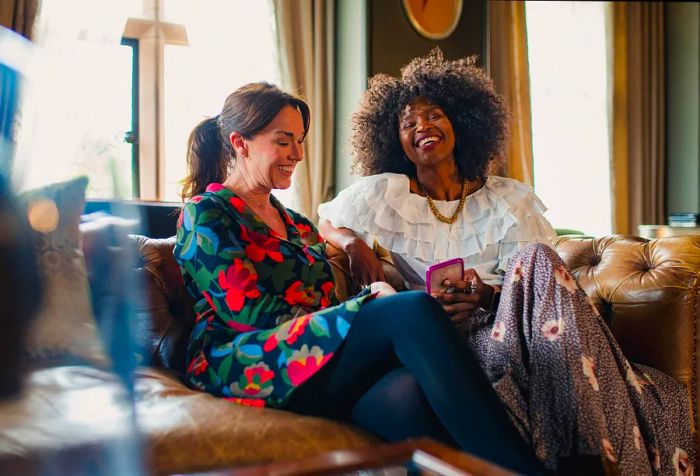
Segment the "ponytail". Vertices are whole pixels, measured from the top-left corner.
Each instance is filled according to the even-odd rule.
[[[266,127],[285,106],[291,106],[298,110],[301,115],[304,126],[304,136],[308,133],[310,121],[309,106],[300,98],[285,92],[274,85],[264,82],[246,84],[226,97],[221,113],[217,116],[203,121],[194,128],[189,137],[187,157],[188,175],[183,181],[182,199],[186,200],[205,192],[208,183],[224,183],[235,159],[235,153],[229,141],[231,133],[236,132],[246,139],[252,138]]]
[[[204,120],[197,125],[190,134],[187,145],[187,159],[188,176],[182,181],[183,185],[181,196],[184,201],[194,196],[205,192],[207,185],[214,182],[222,182],[226,179],[229,167],[230,157],[229,147],[224,148],[218,124],[218,116]]]

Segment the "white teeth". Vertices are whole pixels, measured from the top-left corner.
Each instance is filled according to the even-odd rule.
[[[287,173],[291,173],[293,172],[295,167],[293,166],[278,166],[278,168]]]
[[[430,136],[425,138],[424,138],[419,141],[418,146],[421,147],[425,145],[426,144],[439,141],[440,140],[439,137],[435,136]]]

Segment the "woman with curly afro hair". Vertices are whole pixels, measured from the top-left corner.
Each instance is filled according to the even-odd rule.
[[[399,77],[380,75],[373,77],[353,119],[352,144],[355,170],[365,176],[338,194],[336,198],[319,206],[320,230],[328,241],[348,254],[353,282],[362,285],[387,279],[375,252],[382,248],[389,251],[400,278],[396,288],[424,289],[427,267],[454,258],[462,258],[465,267],[462,279],[445,280],[436,290],[430,290],[470,347],[519,432],[547,468],[565,474],[575,465],[588,464],[586,472],[603,474],[605,467],[621,474],[673,474],[693,465],[690,411],[683,386],[657,370],[628,362],[600,315],[554,250],[546,245],[556,233],[542,214],[546,209],[529,186],[507,178],[487,175],[491,162],[502,158],[507,136],[508,109],[474,58],[446,60],[437,48],[427,56],[415,59],[403,68]],[[385,401],[397,399],[389,388]]]

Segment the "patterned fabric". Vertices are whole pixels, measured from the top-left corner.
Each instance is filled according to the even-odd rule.
[[[192,198],[184,207],[179,219],[174,255],[181,267],[186,287],[195,299],[196,320],[188,348],[188,378],[191,384],[214,395],[252,406],[282,407],[293,391],[327,363],[343,341],[361,304],[370,295],[362,295],[337,305],[331,268],[325,257],[325,244],[310,221],[293,211],[285,208],[272,196],[271,200],[285,222],[287,240],[274,232],[235,194],[220,184],[210,184],[205,193]]]
[[[693,475],[694,449],[690,425],[691,418],[687,392],[681,384],[657,370],[628,362],[602,318],[555,251],[544,245],[532,245],[514,256],[507,272],[500,305],[496,317],[480,312],[460,329],[470,344],[517,427],[548,468],[554,469],[562,458],[576,454],[602,455],[624,475]]]

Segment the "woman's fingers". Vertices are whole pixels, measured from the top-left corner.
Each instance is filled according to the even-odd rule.
[[[448,287],[454,287],[459,291],[463,293],[471,290],[471,282],[460,280],[453,281],[449,280],[445,280],[443,284]]]
[[[479,302],[480,298],[477,294],[466,293],[457,291],[459,292],[447,293],[441,293],[433,294],[434,297],[443,303],[452,303],[463,302],[467,303],[476,304]]]
[[[464,302],[460,302],[462,303],[448,304],[443,305],[443,308],[448,315],[453,316],[460,313],[468,313],[470,316],[476,308],[475,304]]]
[[[470,318],[473,312],[474,311],[465,311],[463,312],[459,312],[455,314],[449,316],[452,322],[454,323],[458,323],[464,320]]]

